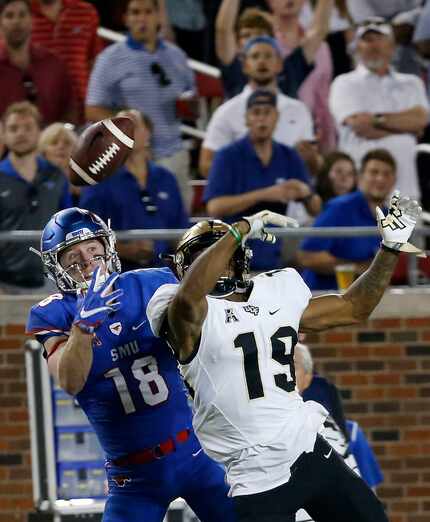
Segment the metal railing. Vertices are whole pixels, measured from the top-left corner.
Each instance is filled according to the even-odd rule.
[[[294,229],[288,228],[275,228],[271,229],[275,236],[285,238],[290,238],[303,239],[307,237],[360,237],[379,236],[380,234],[377,227],[322,227],[320,228],[308,227]],[[117,231],[116,234],[117,239],[123,241],[129,240],[152,239],[171,240],[178,239],[185,233],[186,229],[135,229],[133,230]],[[0,232],[0,245],[5,242],[25,243],[39,241],[41,236],[41,231],[37,230],[19,230],[15,231],[6,231]],[[409,286],[415,287],[419,281],[419,275],[418,262],[415,256],[410,255],[408,258],[408,278]],[[430,236],[430,227],[420,226],[414,230],[414,243],[421,243],[423,237]],[[205,217],[197,217],[192,221],[202,221]],[[430,256],[430,251],[426,253]]]
[[[380,234],[377,227],[302,227],[297,229],[287,228],[273,228],[272,230],[275,236],[280,237],[291,237],[301,239],[308,237],[360,237],[379,236]],[[165,240],[177,239],[185,233],[186,229],[135,229],[115,232],[118,240],[159,239]],[[35,230],[18,230],[14,231],[6,231],[0,232],[0,243],[5,242],[16,242],[21,243],[29,241],[38,241],[41,235],[41,231]],[[414,237],[430,236],[430,227],[419,226],[414,230]],[[209,218],[201,217],[196,217],[192,221],[200,221]]]

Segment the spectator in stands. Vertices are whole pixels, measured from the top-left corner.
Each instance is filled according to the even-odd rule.
[[[419,75],[420,67],[414,47],[411,45],[415,25],[418,18],[423,0],[392,0],[388,2],[382,2],[378,0],[363,0],[359,1],[347,0],[347,5],[352,19],[355,25],[361,25],[366,21],[374,17],[380,17],[392,25],[395,40],[397,45],[393,57],[393,62],[395,69],[399,72],[410,73]]]
[[[348,449],[354,457],[357,462],[360,473],[362,477],[371,488],[374,489],[383,482],[384,477],[374,453],[362,429],[356,421],[347,420],[346,425],[350,442]]]
[[[361,62],[354,71],[337,77],[333,82],[330,93],[330,108],[337,122],[339,137],[339,149],[351,155],[357,164],[370,149],[384,148],[390,151],[396,160],[398,173],[397,187],[402,191],[406,191],[412,198],[419,198],[419,190],[415,165],[415,154],[416,138],[423,130],[428,123],[429,109],[423,82],[416,76],[397,73],[390,66],[394,48],[394,42],[391,27],[382,20],[374,20],[359,27],[356,34],[358,58]]]
[[[324,424],[320,433],[339,455],[343,457],[345,462],[355,473],[360,474],[356,460],[351,454],[349,450],[349,438],[341,400],[339,392],[336,386],[323,377],[313,373],[313,368],[314,364],[310,350],[307,346],[299,342],[296,344],[294,352],[294,365],[297,390],[302,396],[304,401],[312,400],[321,404],[325,407],[329,414]],[[296,522],[312,522],[313,520],[306,511],[302,509],[296,513]]]
[[[99,54],[92,72],[88,91],[86,113],[88,119],[93,121],[112,116],[119,109],[136,109],[148,115],[154,125],[152,144],[155,161],[175,173],[188,209],[191,201],[191,189],[188,182],[190,165],[189,154],[183,147],[180,134],[180,122],[176,114],[176,100],[187,91],[195,91],[193,71],[188,67],[186,55],[177,47],[158,37],[160,18],[157,0],[129,0],[127,7],[125,19],[129,33],[126,41],[112,45]]]
[[[165,4],[168,20],[172,28],[177,45],[191,58],[204,62],[207,54],[204,43],[204,34],[206,25],[206,21],[203,6],[203,0],[165,0]]]
[[[135,142],[133,150],[123,167],[111,177],[96,185],[83,190],[79,206],[94,212],[106,221],[110,219],[112,228],[116,230],[143,229],[171,229],[188,227],[188,217],[183,204],[175,177],[168,170],[148,160],[151,135],[150,121],[136,110],[119,112],[119,115],[133,118],[135,122]],[[165,254],[172,250],[170,242],[162,240],[139,239],[141,240],[119,241],[117,246],[124,271],[134,269],[160,265],[159,254]]]
[[[314,363],[311,352],[308,346],[300,342],[295,345],[294,359],[295,373],[297,389],[305,401],[312,400],[318,402],[324,406],[342,433],[345,446],[345,450],[347,450],[349,439],[345,415],[341,397],[338,388],[332,383],[324,377],[314,372]]]
[[[242,69],[242,60],[241,53],[246,42],[251,38],[264,35],[274,37],[272,18],[268,13],[255,8],[246,9],[238,18],[240,0],[223,0],[216,21],[216,50],[220,65],[226,97],[230,98],[240,93],[248,81]],[[314,21],[321,27],[320,31],[316,30],[308,33],[301,46],[294,50],[290,56],[284,58],[282,70],[278,78],[278,84],[281,91],[288,96],[297,97],[297,92],[303,81],[312,70],[315,56],[315,52],[324,36],[324,24],[321,16]]]
[[[221,105],[214,113],[209,123],[200,154],[200,172],[204,177],[208,176],[214,153],[222,147],[231,143],[246,134],[247,130],[245,116],[247,99],[256,88],[265,88],[277,93],[277,105],[279,117],[273,138],[278,142],[292,146],[298,141],[304,139],[308,140],[313,138],[312,120],[309,111],[303,103],[288,97],[278,92],[277,77],[282,67],[282,62],[278,45],[274,39],[266,36],[261,36],[249,39],[244,48],[244,56],[243,69],[248,79],[248,83],[241,93]]]
[[[6,144],[9,152],[6,158],[0,162],[0,230],[5,231],[42,229],[51,215],[59,210],[70,207],[72,203],[67,180],[59,169],[38,155],[37,147],[40,131],[41,118],[38,109],[27,101],[10,105],[3,116]],[[28,243],[7,242],[2,244],[0,251],[0,292],[9,293],[27,293],[45,291],[44,278],[40,261],[37,256],[30,252]],[[32,242],[35,248],[38,242]]]
[[[316,181],[315,190],[320,196],[324,203],[334,197],[346,194],[355,190],[357,181],[357,174],[354,162],[351,157],[347,154],[339,151],[335,151],[325,156],[323,165],[321,170],[318,174]]]
[[[377,206],[382,208],[394,188],[396,180],[396,163],[392,155],[384,149],[376,149],[367,153],[363,160],[358,179],[358,190],[349,194],[337,197],[329,201],[324,209],[315,221],[313,227],[360,226],[376,226],[376,217],[375,210]],[[373,236],[366,237],[315,237],[306,239],[302,244],[298,256],[299,263],[304,267],[303,278],[311,290],[336,289],[335,266],[347,263],[355,263],[357,275],[362,273],[369,265],[379,247],[380,241],[379,237]]]
[[[57,121],[75,121],[75,106],[70,81],[66,67],[62,60],[47,49],[33,45],[30,41],[32,22],[29,0],[0,0],[0,30],[3,40],[0,49],[0,117],[11,103],[24,100],[34,103],[40,109],[43,124],[47,124]]]
[[[215,156],[204,195],[209,215],[233,222],[243,215],[251,215],[265,208],[285,215],[289,201],[303,201],[313,215],[319,213],[321,201],[318,195],[314,194],[309,183],[309,177],[303,162],[298,154],[293,148],[273,141],[272,137],[278,118],[276,95],[272,91],[260,89],[253,92],[247,100],[246,119],[249,134],[220,149]],[[280,267],[281,241],[271,244],[255,241],[251,245],[254,254],[250,265],[253,270],[273,269]]]
[[[68,126],[61,123],[53,123],[44,129],[40,136],[38,146],[39,152],[52,164],[58,167],[68,179],[69,176],[69,161],[73,148],[76,143],[78,138],[75,132]],[[77,206],[81,189],[79,186],[71,185],[70,188],[74,205]]]
[[[97,34],[99,19],[96,9],[90,3],[80,0],[33,0],[33,19],[32,42],[42,46],[57,54],[67,66],[76,98],[80,121],[84,121],[84,105],[89,77],[95,57],[102,48],[102,43]]]
[[[336,134],[335,125],[328,106],[329,89],[333,76],[333,69],[329,45],[321,40],[327,35],[330,15],[333,5],[333,0],[320,0],[319,11],[316,11],[316,20],[322,19],[321,23],[310,28],[310,34],[315,31],[323,36],[314,39],[314,44],[315,67],[303,83],[298,92],[298,96],[307,106],[311,112],[314,120],[316,132],[321,149],[325,152],[333,150],[336,143]],[[283,57],[288,55],[296,49],[299,45],[303,45],[303,29],[300,24],[299,15],[305,0],[299,0],[292,2],[285,2],[285,0],[267,0],[273,11],[274,19],[275,37],[279,43]]]

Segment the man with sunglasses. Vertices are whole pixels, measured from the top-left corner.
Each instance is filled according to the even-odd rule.
[[[188,209],[191,202],[191,190],[188,183],[189,177],[189,153],[183,148],[180,133],[180,122],[176,113],[176,101],[185,93],[192,94],[195,90],[194,76],[187,63],[187,58],[181,49],[159,37],[161,18],[160,8],[158,0],[130,0],[127,5],[125,15],[125,24],[129,31],[126,41],[111,45],[99,55],[91,74],[86,103],[86,118],[92,121],[110,117],[120,109],[136,109],[149,116],[154,126],[152,145],[155,161],[169,169],[177,178],[181,191]]]
[[[70,207],[72,203],[68,182],[59,169],[38,155],[37,148],[40,131],[40,113],[35,106],[26,101],[13,104],[7,109],[3,119],[4,127],[4,140],[9,152],[5,159],[0,162],[0,231],[41,229],[53,212]],[[38,259],[28,249],[28,244],[10,242],[0,245],[0,293],[40,293],[45,291],[43,273]]]
[[[135,123],[135,142],[134,147],[124,166],[117,171],[113,176],[94,186],[86,188],[83,192],[80,201],[80,206],[92,211],[106,221],[110,219],[114,230],[145,229],[171,229],[188,227],[188,216],[183,203],[176,179],[171,172],[149,160],[150,155],[151,121],[136,110],[119,112],[120,115],[131,117]],[[140,240],[118,242],[118,251],[124,271],[160,265],[159,254],[166,254],[173,249],[167,240]]]
[[[46,48],[33,45],[30,41],[32,26],[30,0],[0,0],[0,33],[3,41],[0,51],[0,117],[11,103],[27,100],[36,105],[41,112],[43,123],[48,124],[58,121],[74,121],[76,116],[74,98],[71,88],[71,82],[65,65],[62,60]]]

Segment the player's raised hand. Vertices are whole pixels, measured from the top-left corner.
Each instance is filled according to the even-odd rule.
[[[411,199],[407,197],[401,197],[399,191],[395,191],[391,199],[388,214],[385,216],[381,209],[377,206],[376,212],[378,227],[382,237],[382,244],[394,250],[416,254],[421,257],[426,257],[422,251],[408,242],[409,239],[415,227],[422,210],[417,201]]]
[[[92,276],[91,282],[85,296],[79,298],[78,303],[78,310],[73,323],[86,333],[93,333],[103,322],[111,312],[115,312],[121,308],[121,303],[120,299],[124,293],[122,289],[113,290],[113,286],[119,274],[113,273],[106,279],[101,271],[101,267],[97,267]]]
[[[250,229],[248,233],[244,236],[243,241],[250,239],[259,239],[265,242],[274,243],[276,242],[276,237],[268,232],[263,228],[267,225],[275,225],[281,227],[290,227],[297,228],[299,225],[295,219],[267,210],[263,210],[251,216],[247,216],[242,218],[249,223]]]

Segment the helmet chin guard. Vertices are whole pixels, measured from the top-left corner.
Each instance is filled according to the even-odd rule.
[[[68,269],[63,268],[59,260],[61,254],[66,248],[83,241],[94,239],[98,240],[103,244],[105,252],[103,257],[108,273],[121,272],[121,264],[115,248],[115,236],[109,225],[105,224],[97,215],[86,210],[75,207],[60,211],[53,215],[45,227],[42,234],[40,255],[44,266],[45,276],[54,281],[60,291],[74,293],[87,288],[88,282],[84,280],[78,281],[68,273]]]
[[[199,222],[188,230],[180,240],[172,260],[177,276],[181,281],[189,267],[197,256],[225,235],[229,228],[227,224],[219,220],[208,220]],[[245,246],[239,246],[232,257],[232,275],[220,277],[215,286],[209,295],[216,298],[224,298],[236,292],[245,292],[250,283],[249,276],[249,264],[252,257],[252,253],[251,249]]]

